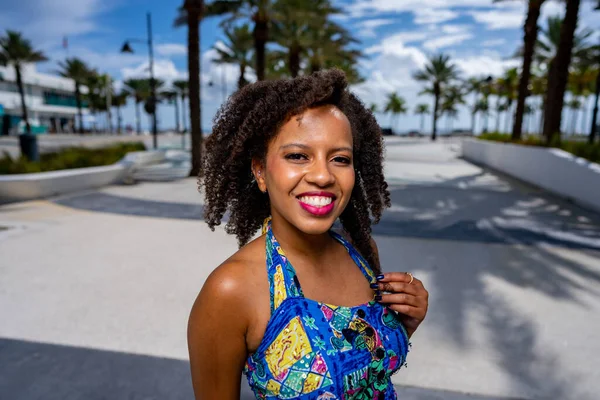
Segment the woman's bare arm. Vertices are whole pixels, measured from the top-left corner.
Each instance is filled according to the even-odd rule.
[[[197,400],[239,400],[241,375],[247,353],[245,336],[247,331],[249,318],[247,292],[244,288],[244,265],[234,262],[227,262],[215,270],[206,281],[192,308],[188,324],[188,344],[194,393]]]

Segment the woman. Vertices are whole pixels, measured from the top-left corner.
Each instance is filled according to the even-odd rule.
[[[374,117],[355,96],[347,91],[344,74],[336,69],[290,80],[268,81],[249,85],[232,96],[218,113],[212,135],[208,138],[201,182],[205,191],[205,220],[213,230],[229,211],[226,231],[237,236],[241,249],[222,264],[207,279],[191,311],[188,329],[188,339],[194,392],[198,399],[239,399],[240,373],[244,372],[257,398],[356,399],[396,399],[390,376],[404,364],[411,337],[427,313],[428,295],[421,282],[408,273],[392,272],[381,275],[376,245],[370,236],[372,219],[376,223],[390,200],[383,174],[382,136]],[[339,217],[343,234],[330,230]],[[249,241],[261,227],[263,235]]]

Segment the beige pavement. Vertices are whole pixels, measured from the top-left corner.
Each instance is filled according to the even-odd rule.
[[[415,336],[407,366],[394,377],[400,399],[595,399],[600,389],[600,373],[595,366],[600,355],[600,341],[596,340],[600,313],[600,216],[458,159],[458,141],[430,144],[428,141],[388,139],[386,173],[392,188],[393,206],[374,230],[385,270],[413,271],[427,286],[432,296],[428,318]],[[144,183],[132,186],[118,186],[46,200],[0,206],[0,211],[0,252],[0,368],[0,398],[21,399],[185,399],[191,397],[185,335],[186,318],[192,302],[209,272],[237,248],[236,242],[220,228],[212,233],[201,220],[202,205],[195,178],[168,183]]]

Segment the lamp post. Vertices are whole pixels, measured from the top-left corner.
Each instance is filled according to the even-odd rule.
[[[126,40],[122,47],[121,52],[124,53],[133,53],[133,50],[130,45],[130,42],[139,42],[148,44],[149,58],[150,88],[150,97],[149,102],[152,113],[152,122],[153,148],[157,150],[157,124],[156,107],[157,103],[156,92],[156,81],[154,75],[154,67],[152,32],[151,15],[148,11],[147,16],[147,40],[131,39]]]
[[[600,70],[596,80],[596,85],[594,105],[592,119],[592,123],[590,132],[588,140],[590,144],[593,144],[595,140],[597,125],[597,118],[599,105],[600,89]],[[597,58],[599,68],[600,66],[600,48],[599,47]],[[595,10],[600,10],[600,0],[599,0]]]

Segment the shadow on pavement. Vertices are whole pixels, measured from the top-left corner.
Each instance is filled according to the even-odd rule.
[[[122,400],[175,400],[182,399],[190,400],[194,398],[190,377],[188,361],[109,351],[0,338],[0,398],[15,400],[94,400],[99,399]],[[503,400],[502,398],[477,396],[451,392],[409,387],[396,387],[398,395],[405,400]],[[250,400],[255,399],[244,378],[242,376],[240,400]]]

